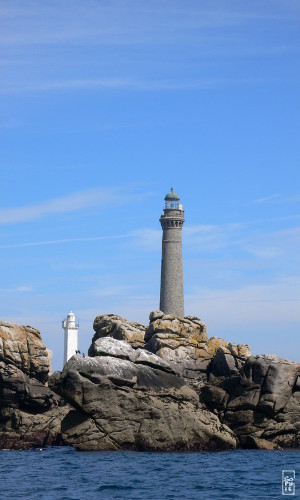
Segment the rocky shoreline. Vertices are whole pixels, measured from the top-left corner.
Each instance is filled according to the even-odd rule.
[[[61,372],[50,373],[50,358],[39,331],[31,327],[0,322],[0,449],[25,449],[55,445],[68,445],[80,450],[141,450],[145,451],[226,450],[241,448],[275,449],[300,447],[300,364],[272,355],[252,356],[248,345],[237,345],[216,337],[208,337],[205,324],[195,317],[179,318],[156,311],[151,313],[148,327],[130,322],[114,314],[101,315],[95,319],[93,327],[95,332],[87,357],[73,356]]]

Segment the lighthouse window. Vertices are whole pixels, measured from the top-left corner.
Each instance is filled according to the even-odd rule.
[[[166,200],[165,204],[165,208],[168,209],[178,209],[179,207],[179,201],[175,200]]]

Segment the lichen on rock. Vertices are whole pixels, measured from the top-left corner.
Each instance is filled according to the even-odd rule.
[[[22,326],[2,321],[0,323],[0,360],[7,364],[13,364],[25,373],[43,382],[47,382],[50,365],[50,359],[46,348],[42,341],[41,336],[39,331],[29,326]]]
[[[32,327],[15,325],[10,323],[0,322],[0,449],[6,448],[13,449],[27,449],[33,447],[40,447],[53,444],[61,444],[61,421],[71,408],[64,403],[61,398],[47,387],[50,360],[45,346],[42,341],[40,332]]]
[[[82,450],[89,449],[99,450],[116,449],[147,450],[190,450],[231,449],[235,448],[236,442],[234,435],[226,426],[221,425],[217,417],[201,407],[197,393],[185,383],[184,379],[176,375],[168,363],[152,353],[139,349],[135,350],[130,345],[112,338],[101,338],[94,341],[95,346],[90,348],[89,352],[94,355],[87,357],[73,356],[65,366],[60,378],[55,380],[54,388],[76,409],[64,418],[62,425],[64,442]]]
[[[206,381],[210,372],[214,372],[219,366],[219,362],[215,362],[214,368],[213,363],[216,356],[220,358],[219,349],[227,356],[227,362],[233,367],[237,369],[242,365],[242,363],[250,353],[249,347],[245,345],[241,345],[231,344],[221,338],[215,337],[208,338],[205,324],[198,318],[194,316],[190,316],[183,318],[179,318],[172,315],[166,315],[160,311],[150,312],[150,324],[146,331],[145,338],[146,343],[145,349],[149,350],[170,363],[174,370],[186,378],[191,380]]]
[[[106,337],[111,337],[117,340],[124,340],[135,348],[142,347],[144,346],[144,337],[146,328],[145,326],[135,322],[130,322],[123,318],[117,315],[113,314],[105,314],[96,317],[93,324],[93,328],[95,332],[95,334],[93,338],[93,342],[99,338]]]
[[[199,450],[234,449],[237,445],[245,448],[274,449],[300,446],[300,364],[272,355],[252,356],[248,345],[231,343],[217,337],[208,337],[204,323],[197,317],[178,318],[156,310],[150,314],[149,327],[128,321],[114,314],[97,316],[94,323],[95,334],[87,356],[74,355],[66,364],[62,372],[56,372],[49,377],[50,358],[39,331],[33,328],[0,322],[0,448],[26,448],[56,444],[69,444],[81,450]]]
[[[298,378],[300,374],[300,364],[272,355],[262,355],[260,356],[249,356],[239,370],[219,370],[219,374],[211,378],[201,389],[201,399],[208,409],[218,415],[220,419],[234,431],[242,447],[263,447],[265,441],[273,443],[274,447],[300,447],[300,388],[298,384]]]

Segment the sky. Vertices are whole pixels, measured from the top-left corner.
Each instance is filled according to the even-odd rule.
[[[0,316],[3,320],[38,328],[47,347],[53,351],[53,369],[62,369],[63,333],[61,322],[72,308],[80,323],[78,348],[87,353],[93,333],[93,320],[98,314],[111,313],[148,325],[149,312],[159,308],[161,241],[160,219],[166,194],[172,185],[184,204],[183,253],[185,314],[198,316],[206,323],[209,336],[217,335],[231,342],[249,344],[253,354],[272,353],[300,362],[300,145],[300,63],[300,5],[298,0],[110,0],[1,0],[0,5],[0,277]]]

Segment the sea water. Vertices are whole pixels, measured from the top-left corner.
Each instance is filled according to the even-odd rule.
[[[53,448],[40,450],[24,451],[0,451],[0,499],[76,499],[80,500],[97,499],[209,499],[251,499],[284,498],[282,494],[282,470],[295,471],[295,479],[290,483],[294,488],[289,491],[291,498],[300,497],[300,450],[286,451],[270,451],[244,450],[221,452],[162,453],[156,452],[78,452],[71,448]]]

